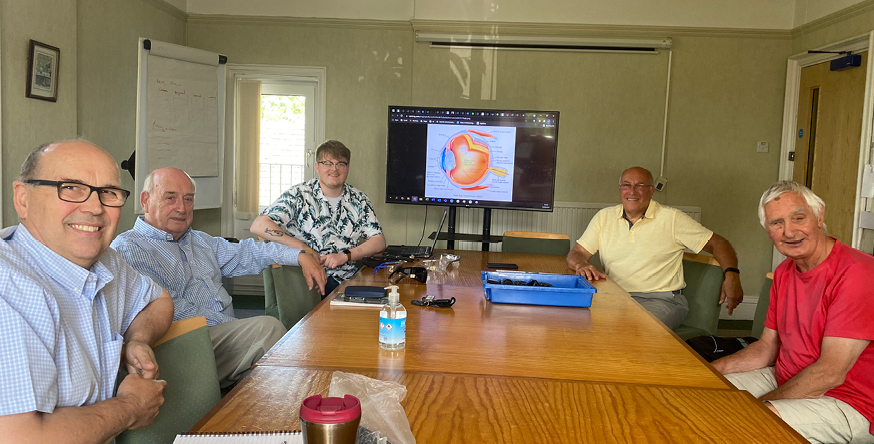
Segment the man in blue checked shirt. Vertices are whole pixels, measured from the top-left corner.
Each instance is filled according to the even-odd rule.
[[[130,267],[110,246],[129,191],[120,188],[119,171],[112,156],[94,145],[83,141],[66,141],[40,146],[24,161],[19,178],[13,183],[14,203],[21,224],[0,231],[0,426],[0,441],[19,443],[50,442],[79,443],[105,443],[126,429],[144,427],[154,420],[163,401],[164,381],[156,380],[159,369],[150,345],[168,330],[174,307],[168,293]],[[131,373],[120,383],[115,397],[113,391],[121,363]]]
[[[145,214],[136,220],[134,228],[119,235],[111,244],[135,269],[155,280],[169,292],[175,304],[174,320],[179,320],[195,316],[205,316],[209,325],[221,387],[229,387],[244,377],[259,358],[287,332],[279,319],[267,316],[239,319],[235,318],[231,297],[222,285],[222,276],[229,277],[256,274],[272,264],[300,265],[311,289],[315,286],[324,291],[326,275],[313,257],[300,250],[273,243],[263,243],[248,239],[235,243],[192,229],[195,188],[195,183],[184,171],[174,168],[162,168],[150,173],[145,180],[140,199]]]

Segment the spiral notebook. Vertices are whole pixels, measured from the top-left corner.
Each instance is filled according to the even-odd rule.
[[[236,434],[210,434],[188,435],[178,435],[172,444],[227,444],[231,443],[236,444],[303,444],[303,437],[301,432],[277,432],[273,433],[258,433]]]

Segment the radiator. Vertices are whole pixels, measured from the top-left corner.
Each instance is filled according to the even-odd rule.
[[[569,235],[570,247],[583,234],[589,222],[600,209],[617,204],[568,202],[555,202],[554,212],[544,212],[509,210],[492,210],[491,225],[491,234],[499,235],[507,231],[522,231],[560,233]],[[457,212],[456,225],[456,233],[482,234],[483,209],[459,208]],[[455,248],[462,250],[480,250],[482,244],[478,242],[456,241]],[[675,207],[681,210],[700,223],[700,207],[683,207]],[[501,251],[501,243],[490,245],[490,251]]]

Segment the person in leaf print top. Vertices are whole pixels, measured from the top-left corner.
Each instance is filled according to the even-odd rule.
[[[315,166],[318,178],[295,185],[286,191],[252,223],[251,232],[266,239],[292,247],[311,250],[315,258],[326,270],[328,278],[324,295],[330,294],[339,284],[353,275],[357,269],[353,261],[382,252],[386,245],[385,238],[369,199],[363,192],[346,183],[351,155],[350,151],[341,141],[329,140],[318,147],[316,154],[317,162]]]

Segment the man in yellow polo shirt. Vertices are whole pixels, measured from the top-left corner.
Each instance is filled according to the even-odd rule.
[[[671,329],[678,327],[688,314],[688,303],[681,290],[685,287],[682,264],[683,251],[687,248],[697,253],[703,249],[714,256],[725,273],[719,304],[726,303],[730,315],[743,297],[735,252],[727,240],[704,227],[681,211],[651,200],[654,193],[653,176],[647,169],[634,167],[623,172],[619,184],[621,204],[598,212],[567,257],[568,266],[590,281],[610,277],[632,295],[634,299]],[[587,262],[598,251],[607,275]]]

